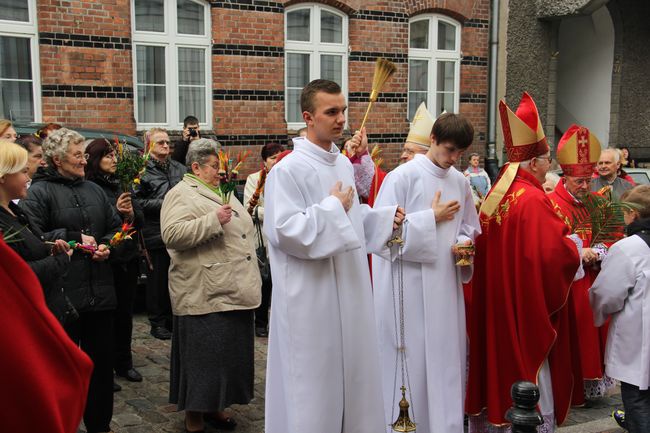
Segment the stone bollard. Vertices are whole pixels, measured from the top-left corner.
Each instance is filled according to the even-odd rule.
[[[539,389],[535,384],[525,381],[518,381],[513,384],[511,388],[511,396],[513,400],[513,406],[506,412],[506,419],[512,423],[512,433],[532,433],[537,432],[537,427],[543,424],[543,419],[536,407],[540,397]]]

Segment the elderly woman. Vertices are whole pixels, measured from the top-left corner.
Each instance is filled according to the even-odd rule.
[[[142,375],[133,367],[132,351],[131,347],[133,323],[133,309],[139,272],[139,261],[140,253],[136,238],[132,240],[126,240],[112,252],[110,261],[113,272],[114,283],[117,299],[117,307],[115,312],[114,333],[114,347],[115,351],[114,362],[115,374],[132,382],[142,382]],[[104,191],[111,201],[111,205],[124,221],[133,224],[136,230],[141,230],[144,222],[144,216],[142,210],[138,207],[134,207],[130,192],[123,192],[120,187],[119,180],[115,175],[117,168],[117,162],[116,149],[107,139],[101,138],[91,141],[86,148],[88,159],[86,169],[86,179],[99,185]],[[120,390],[120,386],[116,384],[113,389]]]
[[[161,212],[161,224],[162,238],[170,255],[169,288],[173,313],[173,331],[171,361],[170,402],[177,404],[179,410],[185,410],[186,430],[190,432],[203,431],[205,419],[219,429],[233,429],[237,424],[222,411],[231,404],[246,404],[253,398],[254,358],[253,312],[260,302],[260,278],[255,254],[253,221],[247,211],[237,199],[232,197],[229,203],[224,203],[217,192],[219,181],[218,145],[214,140],[200,139],[189,144],[186,164],[190,171],[165,197]]]
[[[0,140],[3,140],[11,142],[15,142],[17,138],[17,134],[15,130],[11,121],[4,119],[0,119]]]
[[[42,145],[48,167],[37,172],[25,198],[19,202],[21,207],[46,240],[63,239],[94,247],[94,251],[77,249],[71,257],[70,268],[63,280],[63,289],[78,312],[80,319],[64,327],[68,334],[92,360],[94,364],[84,416],[84,420],[88,433],[109,432],[113,406],[113,349],[113,311],[116,305],[116,299],[111,268],[107,261],[110,251],[107,245],[114,234],[120,229],[121,221],[107,196],[97,184],[84,180],[87,157],[85,151],[84,138],[76,132],[62,127],[48,136]]]
[[[244,204],[256,223],[261,228],[264,216],[264,187],[267,174],[275,164],[279,155],[283,150],[282,145],[275,143],[268,143],[261,148],[261,156],[263,163],[263,167],[260,171],[250,174],[247,179],[244,191]],[[265,278],[262,282],[261,290],[262,296],[262,300],[260,305],[255,312],[255,334],[259,337],[268,337],[268,312],[270,304],[272,287],[272,283],[270,278]],[[261,229],[256,231],[256,245],[260,245],[260,241],[266,244],[265,240],[258,238],[262,234]]]
[[[36,275],[42,287],[47,305],[58,320],[63,324],[74,319],[74,310],[70,309],[65,295],[61,288],[63,276],[69,269],[71,250],[66,242],[59,239],[52,245],[47,245],[41,238],[41,231],[31,223],[27,217],[13,200],[22,199],[27,195],[27,184],[30,179],[28,175],[28,152],[18,145],[7,141],[0,140],[0,229],[7,238],[12,238],[9,246],[17,252],[28,264]]]

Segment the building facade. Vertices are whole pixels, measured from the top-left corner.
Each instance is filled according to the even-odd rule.
[[[348,100],[348,130],[358,129],[369,97],[376,57],[392,60],[398,68],[373,107],[367,126],[371,144],[381,144],[388,169],[395,165],[413,114],[420,101],[426,101],[431,113],[438,114],[444,110],[466,114],[475,125],[476,135],[472,149],[484,155],[487,123],[488,50],[490,0],[347,0],[343,1],[197,0],[7,0],[0,2],[0,115],[18,122],[55,122],[75,127],[98,128],[133,134],[158,125],[173,131],[181,130],[183,117],[193,114],[200,119],[201,127],[234,152],[245,146],[257,153],[256,147],[268,142],[284,142],[303,126],[298,99],[302,87],[314,78],[328,78],[340,83]],[[252,157],[248,169],[254,169],[260,162]]]

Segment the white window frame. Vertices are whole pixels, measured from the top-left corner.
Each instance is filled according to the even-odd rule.
[[[286,65],[287,54],[310,54],[310,81],[320,78],[320,55],[342,55],[342,92],[347,102],[348,88],[348,63],[349,51],[348,16],[337,9],[316,3],[302,3],[285,9],[284,39],[285,43],[285,74],[284,78],[285,106],[285,120],[287,124],[287,129],[294,131],[306,126],[304,122],[289,122],[288,91],[287,85],[288,79],[288,69]],[[288,41],[288,23],[287,14],[302,9],[310,9],[310,41]],[[340,44],[334,43],[324,43],[318,42],[320,39],[321,27],[320,23],[321,11],[326,11],[342,18],[342,40]],[[347,109],[346,111],[346,128],[347,126]]]
[[[30,46],[32,77],[32,86],[33,98],[34,116],[33,123],[42,122],[41,80],[37,17],[36,10],[36,0],[28,0],[28,11],[29,21],[25,22],[0,19],[0,36],[25,38],[30,40]],[[18,80],[8,80],[11,81],[20,81]]]
[[[424,60],[428,62],[427,97],[427,109],[436,117],[440,114],[437,105],[437,61],[455,61],[454,103],[453,112],[458,112],[459,108],[460,92],[460,88],[461,38],[461,27],[460,23],[446,16],[438,14],[423,14],[410,19],[408,41],[409,46],[408,57],[408,65],[409,69],[408,80],[410,80],[410,60]],[[425,20],[429,21],[429,48],[425,49],[417,48],[410,48],[410,32],[412,23]],[[446,24],[454,26],[456,32],[455,37],[455,50],[441,50],[437,48],[438,38],[438,23],[442,21]],[[408,108],[410,105],[410,81],[407,85],[408,104],[407,102],[407,118],[411,121],[411,113],[408,113]]]
[[[132,46],[132,56],[134,103],[134,116],[137,130],[145,130],[154,127],[162,127],[172,130],[180,130],[183,126],[182,120],[179,121],[179,75],[178,48],[197,48],[204,49],[205,56],[206,98],[206,122],[200,122],[201,127],[208,130],[212,129],[212,114],[213,110],[212,101],[211,21],[210,6],[209,2],[202,0],[189,0],[202,6],[204,13],[204,35],[178,34],[177,29],[177,0],[164,0],[164,32],[136,31],[135,0],[131,0]],[[165,48],[166,123],[147,123],[138,121],[138,93],[137,70],[137,46],[156,46]]]

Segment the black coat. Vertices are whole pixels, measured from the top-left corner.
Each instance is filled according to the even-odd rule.
[[[142,233],[146,247],[151,250],[166,248],[161,238],[160,217],[160,213],[164,197],[168,191],[181,181],[183,177],[187,172],[186,167],[173,159],[169,159],[167,164],[162,164],[152,159],[148,161],[146,171],[142,178],[139,186],[136,190],[135,196],[137,204],[144,212],[145,222]]]
[[[66,253],[51,255],[51,246],[44,243],[40,230],[29,222],[28,218],[16,204],[10,202],[9,207],[15,216],[10,214],[5,208],[0,207],[0,227],[5,234],[12,232],[17,234],[8,245],[29,265],[36,275],[43,289],[45,300],[49,308],[59,321],[63,323],[67,305],[63,288],[63,278],[68,270],[70,263],[70,259]]]
[[[104,191],[96,184],[80,178],[72,179],[61,176],[55,169],[48,168],[37,171],[26,198],[20,201],[20,206],[35,226],[42,231],[45,239],[51,241],[58,239],[81,242],[81,234],[93,236],[98,244],[109,244],[111,238],[121,228],[121,220]],[[78,311],[97,311],[115,309],[116,299],[111,268],[108,262],[92,262],[90,254],[76,250],[72,257],[69,271],[64,278],[64,291]]]
[[[131,261],[140,259],[140,251],[138,243],[137,232],[141,231],[144,225],[144,215],[142,210],[134,200],[132,201],[134,212],[133,228],[136,230],[136,234],[134,235],[132,240],[125,240],[111,251],[110,260],[111,264],[125,264]],[[118,197],[122,194],[118,181],[111,178],[103,177],[89,178],[88,180],[100,186],[109,199],[113,208],[123,221],[127,220],[120,214],[116,206]]]

